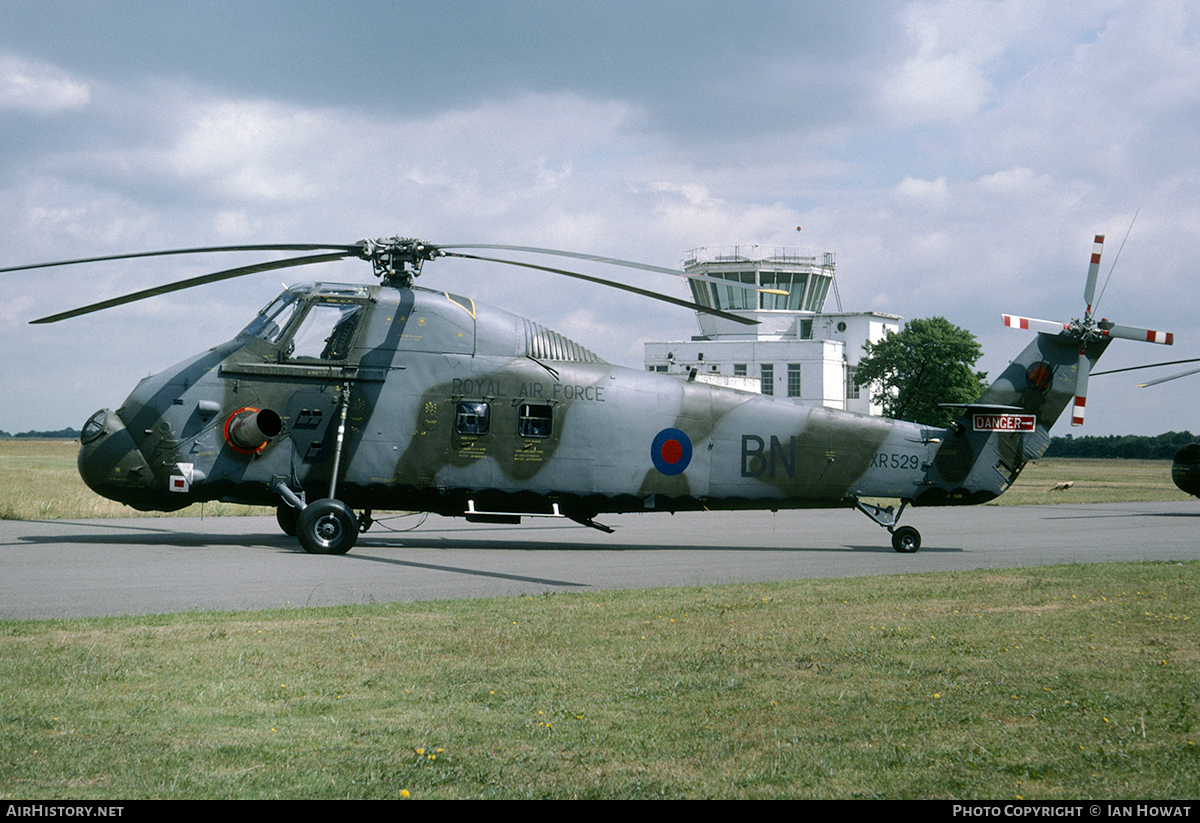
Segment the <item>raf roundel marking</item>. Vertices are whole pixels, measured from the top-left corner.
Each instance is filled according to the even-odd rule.
[[[691,441],[687,434],[677,428],[668,428],[659,432],[654,439],[651,446],[651,459],[656,469],[661,473],[668,476],[678,475],[684,471],[690,462],[693,450]]]

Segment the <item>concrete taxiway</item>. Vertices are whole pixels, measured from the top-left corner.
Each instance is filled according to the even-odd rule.
[[[413,531],[404,531],[420,519],[411,517],[376,524],[347,556],[309,556],[278,530],[273,518],[146,518],[58,521],[0,521],[0,618],[17,619],[317,606],[794,579],[874,575],[1072,563],[1200,559],[1200,501],[932,509],[908,509],[901,522],[921,529],[924,543],[919,554],[895,554],[887,532],[853,510],[629,515],[597,518],[617,531],[609,535],[564,520],[528,520],[520,526],[493,526],[431,516]]]

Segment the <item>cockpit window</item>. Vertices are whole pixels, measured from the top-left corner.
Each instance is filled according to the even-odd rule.
[[[361,303],[313,303],[293,335],[285,355],[290,359],[346,360],[363,307]]]
[[[93,414],[85,424],[81,432],[80,440],[82,444],[87,444],[97,439],[104,433],[105,429],[107,413],[104,409]]]
[[[272,303],[262,310],[256,318],[244,329],[243,334],[255,336],[272,343],[277,343],[282,337],[289,324],[303,304],[299,296],[289,292],[285,292]]]

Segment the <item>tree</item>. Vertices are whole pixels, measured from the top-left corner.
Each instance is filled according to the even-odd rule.
[[[939,403],[967,403],[976,400],[987,387],[986,373],[974,371],[972,367],[982,355],[982,350],[974,335],[941,317],[910,320],[899,333],[886,332],[880,342],[864,344],[864,355],[857,367],[855,383],[872,387],[872,400],[881,405],[886,416],[938,427],[948,426],[957,416],[953,410],[937,408]]]

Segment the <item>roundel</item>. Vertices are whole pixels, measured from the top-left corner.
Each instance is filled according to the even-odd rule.
[[[656,469],[664,475],[673,476],[682,473],[687,467],[690,462],[693,450],[691,441],[687,434],[677,428],[668,428],[659,432],[654,439],[651,446],[651,459]]]
[[[1029,366],[1026,372],[1027,383],[1034,391],[1043,392],[1047,390],[1053,385],[1054,379],[1054,373],[1053,368],[1047,361],[1042,361]]]

